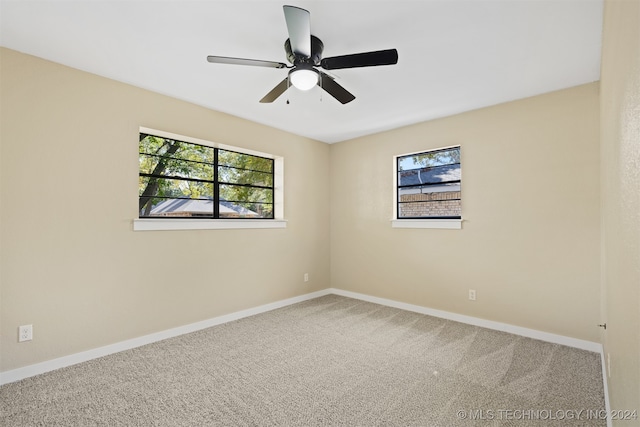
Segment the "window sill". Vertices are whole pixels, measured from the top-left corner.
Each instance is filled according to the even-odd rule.
[[[227,229],[263,229],[286,228],[287,220],[274,220],[232,219],[223,220],[203,219],[198,220],[186,219],[133,219],[133,231],[140,231],[171,230],[204,230]]]
[[[412,228],[449,229],[462,229],[462,219],[407,219],[399,220],[395,219],[391,220],[392,228]]]

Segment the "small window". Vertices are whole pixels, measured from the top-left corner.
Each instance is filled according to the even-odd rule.
[[[196,218],[219,219],[274,219],[274,159],[270,158],[163,137],[140,132],[139,145],[139,218]]]
[[[460,147],[448,148],[400,156],[396,157],[397,185],[397,219],[461,219],[461,180]]]

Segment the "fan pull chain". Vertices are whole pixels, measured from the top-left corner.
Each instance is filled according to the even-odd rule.
[[[289,105],[290,103],[289,99],[289,95],[290,91],[289,90],[291,85],[290,80],[291,79],[287,78],[287,88],[286,93],[287,91],[287,97],[286,104]]]

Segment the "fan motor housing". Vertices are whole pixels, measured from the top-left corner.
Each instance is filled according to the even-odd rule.
[[[284,44],[285,49],[287,56],[288,61],[294,65],[297,65],[301,63],[305,63],[313,65],[320,65],[323,50],[324,46],[321,40],[315,36],[311,35],[311,57],[308,58],[303,56],[297,55],[292,52],[291,46],[290,39],[287,39]]]

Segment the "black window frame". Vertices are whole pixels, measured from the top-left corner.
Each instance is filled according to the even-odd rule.
[[[275,159],[250,153],[244,152],[239,149],[222,148],[200,144],[175,138],[158,135],[146,132],[139,132],[139,145],[146,136],[158,138],[204,148],[213,152],[212,161],[200,161],[181,159],[169,156],[143,152],[139,149],[139,157],[143,155],[209,165],[213,167],[213,179],[207,179],[163,174],[143,173],[139,166],[139,177],[173,180],[190,181],[212,184],[213,188],[213,198],[174,197],[153,195],[143,196],[147,199],[190,200],[205,200],[212,201],[213,205],[212,215],[180,216],[143,215],[140,202],[143,197],[139,190],[139,203],[138,218],[143,219],[169,219],[182,220],[186,219],[219,220],[275,220]],[[270,190],[271,198],[266,202],[255,202],[221,199],[220,192],[220,185],[235,186],[249,188]],[[234,217],[220,216],[220,203],[249,203],[271,205],[271,216],[244,216]],[[262,185],[221,181],[218,171],[221,167],[270,175],[270,185]],[[270,164],[270,172],[233,166],[226,164],[220,164],[220,151],[267,160]]]
[[[431,170],[440,167],[447,166],[458,165],[461,171],[461,146],[448,147],[402,155],[396,157],[395,171],[396,183],[396,220],[441,220],[445,219],[452,220],[461,220],[463,215],[451,215],[429,216],[401,216],[401,205],[407,203],[418,203],[414,201],[402,202],[400,191],[404,188],[420,187],[439,186],[458,183],[460,187],[460,197],[446,199],[447,201],[452,200],[456,200],[460,202],[460,208],[462,204],[461,185],[461,173],[459,179],[448,180],[444,181],[430,183],[410,184],[402,185],[399,177],[401,170],[400,164],[403,159],[414,157],[426,154],[430,154],[458,149],[458,161],[442,165],[438,165],[416,169],[422,169]],[[420,203],[426,203],[442,201],[443,200],[435,200],[431,201],[420,201]]]

